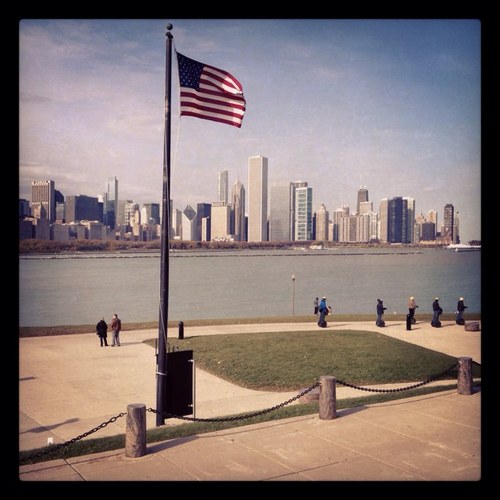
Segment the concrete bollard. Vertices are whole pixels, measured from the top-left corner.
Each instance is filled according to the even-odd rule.
[[[458,364],[458,373],[457,390],[459,394],[466,395],[471,395],[473,391],[472,390],[473,381],[472,372],[472,358],[468,357],[460,357]]]
[[[321,376],[320,379],[319,410],[319,418],[321,419],[328,420],[337,418],[336,409],[336,379],[332,376]]]
[[[144,456],[146,453],[146,408],[145,404],[130,404],[127,406],[126,431],[125,456],[135,458]]]

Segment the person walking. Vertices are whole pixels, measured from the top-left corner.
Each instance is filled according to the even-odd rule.
[[[101,347],[106,346],[108,346],[107,339],[107,334],[108,326],[104,319],[104,317],[102,317],[100,321],[97,323],[96,328],[96,333],[100,339],[100,345]]]
[[[440,306],[439,301],[439,297],[435,297],[435,298],[432,305],[433,313],[433,317],[431,323],[432,327],[441,327],[441,323],[439,319],[440,315],[444,312]]]
[[[320,301],[318,309],[319,315],[318,326],[323,327],[323,328],[327,326],[327,322],[325,321],[325,317],[328,313],[328,308],[326,304],[326,297],[322,297],[321,301]]]
[[[413,296],[409,298],[408,305],[409,314],[410,320],[412,324],[415,324],[416,322],[415,317],[414,319],[415,309],[419,306],[417,305],[416,304],[415,299]]]
[[[456,324],[461,325],[465,325],[465,321],[463,318],[463,314],[467,306],[465,306],[463,297],[460,297],[457,304],[456,315]]]
[[[383,306],[383,300],[379,299],[377,299],[377,304],[376,308],[377,314],[376,326],[383,327],[385,326],[385,322],[382,318],[384,312],[387,308]]]
[[[119,336],[121,329],[121,320],[119,319],[117,313],[113,314],[113,318],[111,323],[112,337],[112,342],[111,346],[116,346],[114,345],[120,346],[120,340]]]
[[[314,300],[313,305],[314,303],[314,314],[316,315],[318,314],[319,304],[319,299],[317,296]]]

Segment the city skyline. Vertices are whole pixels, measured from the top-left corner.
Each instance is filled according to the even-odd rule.
[[[248,106],[241,129],[178,115],[178,85],[174,52],[172,91],[172,199],[179,208],[217,199],[217,174],[225,169],[231,173],[230,186],[239,178],[245,186],[247,159],[258,154],[269,159],[269,183],[304,179],[314,190],[314,212],[323,204],[330,211],[345,204],[355,208],[357,189],[368,186],[371,200],[410,195],[416,199],[416,214],[434,209],[440,213],[448,202],[460,213],[461,240],[481,239],[480,95],[481,23],[473,20],[21,20],[20,31],[20,198],[28,198],[31,179],[56,179],[59,190],[66,194],[101,193],[102,180],[115,175],[120,181],[120,197],[142,204],[161,199],[165,25],[172,21],[175,48],[191,58],[228,70],[241,82]]]
[[[262,219],[256,234],[258,239],[253,241],[289,241],[318,239],[311,237],[313,232],[312,221],[302,221],[302,225],[311,225],[308,230],[303,228],[301,236],[296,233],[301,223],[300,218],[296,220],[297,226],[293,224],[293,213],[306,213],[327,218],[319,224],[338,223],[339,215],[363,215],[374,213],[383,220],[387,218],[387,204],[398,200],[407,204],[408,217],[416,223],[434,223],[433,236],[422,240],[432,239],[442,230],[455,242],[454,227],[456,222],[458,240],[464,241],[459,226],[460,212],[451,202],[442,207],[441,223],[439,219],[439,209],[433,208],[426,212],[415,212],[416,199],[411,196],[403,197],[399,195],[389,199],[385,197],[378,201],[378,205],[374,206],[374,201],[368,201],[370,191],[366,188],[358,188],[356,209],[347,204],[334,208],[323,205],[312,211],[313,188],[308,186],[308,181],[288,181],[267,185],[267,158],[260,156],[248,158],[249,180],[257,174],[257,192],[267,191],[266,204],[256,203],[255,212],[257,219],[264,217],[264,205],[268,207],[266,222]],[[178,212],[182,214],[190,213],[190,217],[183,217],[188,223],[193,216],[198,217],[201,208],[201,217],[207,217],[206,207],[211,205],[212,217],[216,215],[214,211],[231,205],[231,210],[235,210],[234,233],[229,234],[230,220],[229,212],[224,216],[227,220],[223,223],[214,223],[220,228],[225,227],[223,234],[212,234],[218,240],[233,237],[237,240],[244,239],[244,218],[249,216],[245,198],[245,187],[238,178],[232,185],[230,202],[218,201],[196,203],[197,211],[189,204],[182,209],[173,204],[171,208],[173,213]],[[66,195],[57,190],[55,180],[32,180],[32,200],[27,200],[33,216],[40,219],[39,200],[33,201],[41,189],[41,199],[48,199],[47,190],[51,185],[52,197],[59,196],[59,202],[64,201],[72,206],[76,198],[101,199],[104,207],[106,195],[93,197],[85,194],[75,195]],[[122,219],[126,210],[125,204],[138,207],[141,212],[150,213],[152,204],[158,207],[156,221],[160,220],[160,203],[156,202],[139,203],[134,200],[117,200],[121,206],[121,212],[113,213],[113,221]],[[294,205],[300,196],[296,194],[302,191],[298,188],[307,189],[308,209]],[[189,231],[193,239],[197,238],[205,241],[199,220],[196,229],[190,227]],[[219,192],[222,184],[228,186],[228,171],[219,172],[217,183]],[[325,227],[319,231],[326,231],[325,237],[320,239],[337,241],[335,234]],[[410,225],[408,229],[411,233],[403,237],[411,242],[415,241],[414,226]],[[107,178],[106,189],[113,182],[114,188],[118,193],[118,178]],[[382,222],[381,235],[383,240],[387,240],[387,228]],[[50,207],[44,202],[44,211],[49,219]],[[264,240],[262,224],[266,226],[269,232]],[[380,230],[369,229],[373,236]],[[98,220],[98,216],[94,218],[86,216],[85,219]],[[103,222],[106,226],[105,214],[103,210]],[[176,223],[174,219],[171,224],[175,228]],[[260,171],[264,166],[263,177]],[[69,217],[71,222],[77,219]],[[146,215],[145,220],[151,218]],[[56,212],[60,209],[55,207]]]

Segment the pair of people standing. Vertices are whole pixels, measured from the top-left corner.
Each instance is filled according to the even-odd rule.
[[[430,324],[434,327],[440,327],[441,325],[439,318],[443,311],[439,304],[439,299],[440,298],[436,297],[432,305],[433,311],[433,318]],[[464,303],[464,298],[460,297],[457,303],[456,314],[455,318],[456,324],[461,325],[465,325],[465,321],[463,317],[464,312],[467,307]]]
[[[121,330],[121,321],[116,313],[113,316],[110,327],[112,331],[112,342],[111,346],[114,347],[115,345],[120,346],[120,339],[119,335]],[[100,339],[100,346],[108,346],[107,340],[107,336],[108,326],[103,316],[96,326],[96,332]]]

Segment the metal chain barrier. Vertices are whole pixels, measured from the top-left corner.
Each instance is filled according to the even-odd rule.
[[[47,448],[41,451],[23,458],[20,462],[21,463],[34,459],[39,457],[53,452],[67,446],[92,434],[105,427],[109,424],[114,422],[118,419],[126,415],[127,414],[123,412],[112,418],[89,431],[82,434],[70,440],[60,444],[56,445],[51,445]]]
[[[413,385],[399,388],[391,389],[379,389],[363,387],[352,384],[341,380],[337,380],[336,382],[342,385],[363,391],[383,393],[392,393],[405,391],[420,387],[433,381],[449,373],[458,366],[458,363],[455,363],[447,369],[440,373],[430,377],[423,381]]]
[[[189,417],[177,415],[169,413],[163,413],[163,418],[174,418],[187,421],[200,422],[229,422],[247,419],[263,415],[279,409],[299,399],[320,385],[320,381],[315,383],[295,396],[286,401],[267,409],[261,410],[251,413],[230,417],[204,418]],[[423,381],[413,385],[394,389],[380,389],[364,387],[353,384],[340,380],[335,381],[344,386],[364,391],[382,393],[392,393],[405,391],[420,387],[440,378],[458,367],[458,363],[455,363],[447,369],[440,373],[430,377]],[[28,456],[19,461],[21,463],[26,462],[39,457],[53,452],[67,446],[92,434],[105,427],[109,424],[126,415],[127,414],[123,412],[103,423],[89,431],[61,444],[51,446],[37,453]],[[148,407],[146,411],[159,414],[158,410]],[[474,364],[481,366],[480,363],[473,361]]]
[[[188,421],[203,422],[228,422],[242,420],[266,414],[283,407],[297,400],[320,385],[320,381],[316,383],[290,399],[275,406],[267,409],[256,411],[256,412],[247,414],[230,417],[210,418],[204,418],[188,417],[167,413],[161,414],[165,418],[174,418]],[[150,412],[160,414],[158,410],[149,407],[146,411]]]

